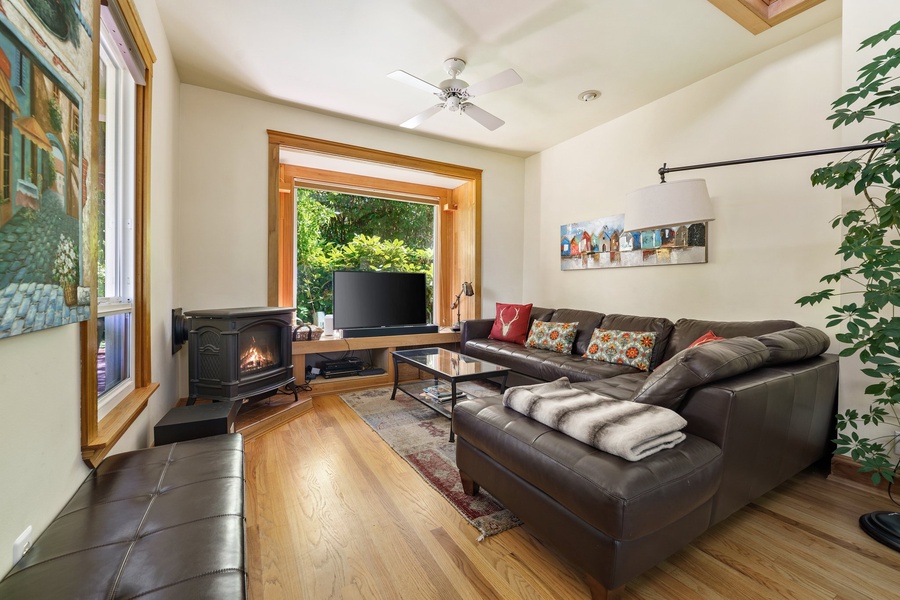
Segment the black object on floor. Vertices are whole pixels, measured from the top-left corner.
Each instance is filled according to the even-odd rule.
[[[154,427],[154,445],[159,446],[165,444],[234,432],[234,420],[243,403],[241,400],[196,404],[172,408]]]
[[[900,552],[900,513],[883,511],[878,511],[862,515],[859,520],[860,527],[872,538],[896,551]]]

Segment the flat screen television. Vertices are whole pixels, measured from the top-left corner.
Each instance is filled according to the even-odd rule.
[[[333,271],[333,308],[334,328],[344,331],[345,337],[351,337],[353,330],[427,325],[427,298],[426,275],[422,273],[345,271]],[[379,335],[375,331],[366,335]]]

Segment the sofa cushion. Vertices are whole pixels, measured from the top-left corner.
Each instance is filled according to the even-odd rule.
[[[677,410],[689,390],[694,387],[750,371],[763,365],[768,358],[769,352],[763,343],[753,338],[745,337],[739,337],[709,343],[692,348],[686,348],[664,363],[650,375],[632,399],[635,401],[657,405]]]
[[[530,317],[532,304],[506,304],[497,302],[496,307],[496,314],[494,323],[488,338],[506,341],[524,345],[529,329]]]
[[[730,338],[742,336],[753,337],[782,330],[798,327],[799,325],[795,322],[787,320],[743,321],[705,321],[690,319],[679,319],[675,324],[671,338],[663,356],[663,360],[667,360],[686,348],[709,330],[714,331],[719,337]]]
[[[823,331],[810,327],[798,327],[763,335],[756,337],[769,349],[769,356],[766,365],[775,365],[794,362],[817,356],[825,352],[830,345],[830,339]]]
[[[504,406],[499,396],[463,400],[454,408],[454,429],[465,442],[497,461],[507,469],[549,495],[584,521],[611,537],[621,540],[636,539],[656,531],[701,507],[715,493],[721,476],[722,454],[719,446],[691,434],[678,446],[649,457],[636,464],[596,449]],[[489,481],[480,482],[490,492]]]
[[[538,380],[549,381],[565,376],[574,382],[582,382],[619,376],[624,374],[641,373],[637,369],[627,366],[596,361],[569,354],[561,354],[547,350],[525,347],[509,342],[482,338],[467,341],[465,354],[508,367],[517,372]]]
[[[661,317],[648,317],[629,315],[611,314],[604,316],[601,326],[603,329],[629,331],[644,331],[656,333],[656,339],[650,359],[650,370],[655,369],[663,360],[663,356],[669,343],[670,337],[675,326],[669,319]]]
[[[651,354],[655,345],[656,337],[656,332],[643,332],[612,330],[599,328],[594,331],[587,351],[583,356],[590,359],[631,366],[643,371],[649,371]]]
[[[599,327],[605,315],[597,312],[585,310],[569,309],[564,308],[555,310],[549,320],[556,322],[577,322],[576,336],[573,345],[573,354],[582,355],[586,352],[592,335],[594,330]]]
[[[640,371],[627,372],[600,379],[596,379],[574,383],[573,387],[590,391],[605,395],[615,399],[624,400],[630,400],[647,379],[649,373]]]
[[[526,347],[548,350],[562,354],[571,354],[572,344],[576,334],[577,322],[554,322],[536,321],[531,325],[531,330],[525,343]]]

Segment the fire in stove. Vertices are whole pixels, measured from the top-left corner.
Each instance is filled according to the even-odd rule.
[[[258,348],[255,338],[251,338],[250,347],[241,355],[240,362],[240,369],[241,373],[248,373],[268,368],[276,365],[276,361],[272,353],[266,349]]]

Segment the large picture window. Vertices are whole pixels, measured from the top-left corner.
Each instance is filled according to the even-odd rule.
[[[305,322],[316,322],[319,315],[332,313],[332,272],[341,270],[415,272],[425,273],[427,285],[425,310],[430,324],[434,317],[434,270],[435,236],[438,215],[436,201],[405,201],[322,190],[296,187],[297,248],[297,318]]]
[[[472,282],[476,298],[462,306],[461,316],[464,320],[480,317],[481,263],[481,170],[473,168],[269,130],[269,171],[268,302],[270,306],[302,306],[304,302],[298,302],[298,251],[297,188],[308,188],[365,197],[371,191],[376,197],[411,202],[426,202],[435,207],[432,275],[434,305],[431,321],[447,328],[457,320],[451,306],[463,282]],[[335,170],[333,160],[373,165],[377,168],[367,173]],[[307,158],[281,161],[286,153],[292,155],[296,153],[326,158],[324,162],[311,161]],[[398,169],[427,175],[426,180],[396,175]],[[388,177],[375,173],[385,173],[376,167],[383,167],[394,172]]]

